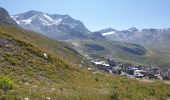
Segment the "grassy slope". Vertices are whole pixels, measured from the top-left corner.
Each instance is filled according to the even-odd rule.
[[[66,100],[68,99],[79,100],[83,99],[84,100],[105,100],[109,99],[114,100],[114,99],[127,100],[143,100],[143,98],[150,99],[164,99],[170,96],[170,86],[164,84],[160,82],[156,83],[147,83],[139,82],[135,80],[124,77],[116,76],[109,75],[104,73],[97,73],[93,74],[87,71],[86,68],[79,69],[78,67],[73,66],[71,58],[74,59],[78,58],[77,55],[63,47],[63,46],[56,42],[56,44],[51,40],[42,36],[36,35],[35,39],[34,34],[26,31],[16,29],[15,27],[7,26],[0,26],[0,43],[1,41],[0,50],[0,75],[4,76],[8,75],[15,83],[14,90],[9,92],[8,95],[10,99],[15,98],[21,98],[28,97],[32,100],[36,99],[41,100],[45,99],[46,97],[50,97],[55,100],[58,99]],[[61,49],[60,54],[64,48],[65,51],[67,51],[65,56],[63,53],[61,58],[59,52],[54,50],[57,44],[57,50]],[[45,51],[48,55],[48,59],[46,59],[42,56]],[[66,61],[60,60],[69,55]],[[41,39],[45,39],[47,41],[52,41],[48,43],[42,41]],[[46,44],[48,48],[41,44]],[[1,96],[3,91],[0,91]],[[51,48],[50,44],[53,44]]]
[[[144,55],[140,56],[136,55],[131,55],[124,53],[119,55],[113,58],[116,60],[118,60],[125,63],[131,63],[137,65],[143,65],[154,66],[158,66],[162,67],[160,66],[166,67],[170,67],[170,61],[169,63],[170,58],[169,54],[164,52],[159,51],[154,49],[148,49],[148,52]]]
[[[159,50],[148,48],[146,49],[141,46],[133,44],[119,42],[115,41],[111,42],[104,40],[92,40],[88,39],[90,40],[71,40],[71,42],[78,42],[80,46],[79,49],[82,50],[80,51],[85,53],[83,54],[89,54],[89,53],[93,56],[97,56],[103,58],[101,57],[110,58],[123,62],[124,63],[131,63],[137,65],[144,65],[161,66],[170,66],[170,61],[169,63],[170,57],[170,56],[169,52],[166,52]]]
[[[28,43],[32,44],[41,49],[45,50],[45,51],[50,53],[54,55],[68,63],[70,62],[72,64],[79,64],[81,59],[81,57],[75,53],[76,52],[69,50],[70,49],[66,48],[67,44],[64,44],[61,42],[56,41],[48,38],[44,36],[30,31],[26,31],[22,29],[19,29],[14,26],[8,26],[0,25],[0,31],[4,33],[8,33],[8,34],[13,36],[15,38],[19,40],[28,42]],[[77,59],[78,58],[80,59]]]

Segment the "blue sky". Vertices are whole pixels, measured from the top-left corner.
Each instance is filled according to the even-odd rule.
[[[111,27],[120,30],[127,29],[131,27],[136,27],[140,29],[145,28],[170,28],[170,0],[0,0],[0,6],[3,7],[8,10],[11,15],[14,14],[25,12],[31,10],[36,10],[53,14],[55,13],[58,14],[68,14],[74,18],[80,20],[84,23],[86,27],[92,31],[100,30],[101,29]]]

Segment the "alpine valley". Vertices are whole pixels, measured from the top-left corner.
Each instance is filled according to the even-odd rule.
[[[169,50],[170,44],[169,46],[170,29],[142,29],[140,32],[137,28],[133,27],[127,30],[123,30],[121,31],[114,29],[110,28],[101,30],[96,32],[92,32],[86,28],[84,24],[80,21],[73,18],[68,15],[50,14],[45,13],[43,12],[31,10],[25,13],[23,13],[10,16],[16,21],[18,25],[27,30],[31,30],[37,32],[46,36],[53,39],[62,41],[67,42],[78,52],[85,57],[89,59],[93,59],[94,56],[107,58],[114,59],[127,63],[139,64],[148,65],[162,66],[166,66],[170,65],[170,54]]]
[[[156,79],[150,80],[130,78],[128,76],[109,73],[106,71],[95,68],[92,62],[97,59],[108,60],[112,60],[116,64],[114,68],[125,65],[132,65],[136,66],[139,65],[166,66],[164,67],[170,66],[170,56],[168,40],[170,29],[145,29],[140,31],[135,28],[127,29],[129,30],[120,31],[110,28],[95,32],[88,30],[82,22],[73,18],[68,15],[50,14],[33,10],[23,13],[10,16],[7,10],[0,7],[0,100],[165,100],[170,98],[170,88],[169,81],[160,80]]]

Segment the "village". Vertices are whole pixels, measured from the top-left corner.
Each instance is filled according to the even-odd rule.
[[[126,76],[131,78],[142,79],[153,79],[166,80],[170,80],[170,68],[164,67],[148,66],[136,66],[129,64],[123,64],[118,61],[116,61],[108,59],[104,60],[96,59],[97,60],[92,60],[91,63],[93,67],[88,68],[89,71],[93,71],[97,68],[98,70],[102,70],[111,74],[118,75]]]

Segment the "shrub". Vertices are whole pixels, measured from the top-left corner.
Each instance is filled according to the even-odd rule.
[[[7,77],[5,76],[1,77],[0,78],[0,90],[1,88],[4,92],[6,96],[7,91],[14,89],[13,88],[13,81]]]

